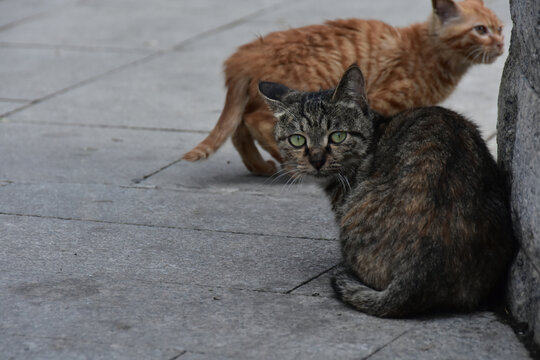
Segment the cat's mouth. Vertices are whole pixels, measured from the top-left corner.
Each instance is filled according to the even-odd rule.
[[[501,56],[504,52],[504,48],[502,47],[492,47],[494,48],[487,49],[478,60],[479,63],[488,64],[490,64],[496,61],[499,56]]]
[[[313,168],[308,171],[304,174],[306,175],[319,180],[324,179],[326,179],[335,175],[334,172],[330,171],[329,170],[324,168],[318,169]]]
[[[498,57],[504,53],[504,47],[501,45],[496,45],[496,46],[481,48],[477,48],[471,51],[467,56],[472,63],[477,64],[490,64],[497,60]]]

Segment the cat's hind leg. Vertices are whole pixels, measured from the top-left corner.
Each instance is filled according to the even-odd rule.
[[[277,172],[276,163],[270,160],[268,161],[264,160],[256,146],[253,138],[247,126],[242,122],[237,128],[232,137],[232,142],[235,147],[241,156],[243,163],[249,171],[257,175],[270,176]]]

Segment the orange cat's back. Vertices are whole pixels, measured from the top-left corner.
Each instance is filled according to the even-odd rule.
[[[213,153],[230,137],[248,169],[255,174],[272,175],[278,169],[273,162],[264,160],[255,145],[256,141],[277,160],[282,161],[273,137],[275,120],[258,93],[258,81],[278,82],[288,87],[308,91],[333,88],[346,68],[354,62],[361,68],[365,76],[367,97],[371,108],[384,115],[390,116],[409,108],[436,105],[448,97],[467,70],[473,64],[490,63],[502,54],[503,42],[500,20],[479,0],[465,0],[457,3],[452,0],[432,0],[433,12],[425,22],[399,28],[395,28],[380,21],[355,19],[329,21],[323,24],[271,33],[242,46],[226,60],[224,67],[227,90],[225,105],[216,125],[208,137],[192,150],[184,155],[184,159],[194,161],[206,158]]]
[[[306,91],[313,91],[334,87],[345,69],[353,63],[357,63],[369,74],[369,69],[381,60],[381,51],[384,47],[380,40],[385,38],[391,41],[395,37],[397,32],[392,26],[377,20],[346,19],[342,20],[329,21],[321,25],[313,25],[285,31],[274,32],[240,47],[225,63],[225,76],[227,86],[243,77],[249,78],[250,84],[249,91],[250,103],[264,104],[258,94],[257,85],[260,80],[280,82],[287,86],[293,87]],[[371,79],[368,75],[366,80],[369,85]]]

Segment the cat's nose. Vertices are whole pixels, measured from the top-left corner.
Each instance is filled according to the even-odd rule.
[[[321,150],[315,150],[310,153],[309,160],[310,163],[315,169],[320,170],[320,169],[324,164],[326,160],[326,154]]]

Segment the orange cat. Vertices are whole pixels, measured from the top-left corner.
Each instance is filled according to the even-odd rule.
[[[374,109],[384,115],[392,115],[408,108],[433,105],[443,101],[454,89],[469,67],[474,64],[491,63],[503,52],[502,22],[479,0],[467,0],[457,3],[451,0],[432,0],[433,13],[426,22],[414,24],[404,28],[395,28],[380,21],[354,19],[329,21],[322,25],[315,25],[272,33],[240,47],[225,63],[225,72],[227,92],[224,108],[216,125],[207,138],[182,158],[189,161],[205,159],[217,150],[230,135],[245,165],[251,172],[261,175],[273,175],[278,169],[273,161],[264,161],[255,144],[255,140],[278,161],[282,161],[277,149],[273,134],[275,119],[258,92],[259,80],[278,82],[288,87],[305,91],[313,91],[335,87],[346,68],[356,62],[364,73],[369,104]]]

